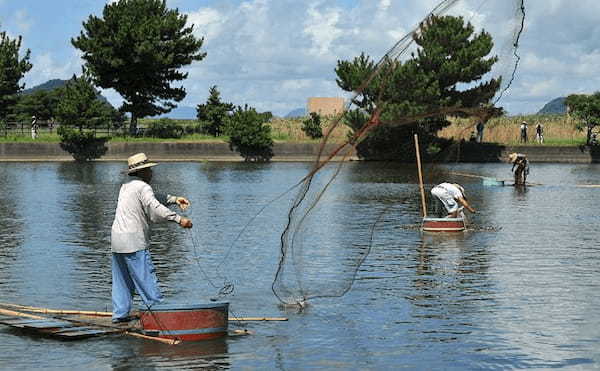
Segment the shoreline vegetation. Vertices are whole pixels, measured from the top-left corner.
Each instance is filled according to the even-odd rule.
[[[517,145],[524,144],[519,141],[519,128],[523,120],[528,123],[528,145],[577,146],[585,144],[586,138],[586,130],[579,130],[575,127],[579,120],[564,115],[530,115],[508,116],[491,119],[485,126],[483,138],[484,142],[505,145]],[[306,117],[295,118],[274,118],[269,122],[272,129],[272,138],[276,142],[316,143],[320,139],[310,139],[302,130],[302,124]],[[104,129],[97,129],[97,136],[110,136],[110,142],[204,142],[227,143],[228,136],[213,137],[208,135],[189,134],[177,139],[167,139],[142,136],[136,137],[115,135]],[[51,131],[42,126],[37,139],[31,139],[29,124],[24,124],[23,129],[19,128],[16,134],[7,133],[0,129],[0,142],[36,142],[57,143],[61,140],[55,129]],[[469,119],[451,119],[452,124],[438,132],[438,136],[443,138],[468,141],[474,129],[476,122]],[[347,137],[350,130],[346,125],[339,125],[330,136],[330,142],[335,143],[343,142]],[[544,126],[544,144],[538,144],[535,140],[535,127],[539,122]],[[321,119],[324,133],[336,117],[326,115]],[[197,124],[197,120],[174,120],[177,124],[183,127]],[[140,119],[139,125],[142,129],[159,119]]]

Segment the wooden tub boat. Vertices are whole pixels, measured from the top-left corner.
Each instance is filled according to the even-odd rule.
[[[423,218],[422,231],[427,232],[461,232],[465,230],[465,223],[463,218],[435,218],[427,217]]]
[[[228,303],[211,303],[209,304],[183,304],[155,305],[149,310],[142,311],[140,314],[140,320],[144,334],[162,338],[189,341],[205,340],[218,338],[227,335],[228,327]]]

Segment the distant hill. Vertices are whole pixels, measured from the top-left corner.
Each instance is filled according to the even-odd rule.
[[[184,106],[180,106],[175,108],[168,113],[152,117],[153,118],[161,118],[182,119],[196,119],[197,115],[197,112],[195,107]]]
[[[544,106],[539,112],[538,110],[538,114],[563,114],[567,112],[567,108],[565,103],[566,97],[561,97],[554,99],[545,105]]]
[[[48,91],[63,87],[69,80],[53,79],[46,82],[28,89],[23,90],[21,93],[25,95],[31,94],[37,91],[43,90]],[[106,97],[102,96],[98,91],[98,99],[106,103],[110,104]]]
[[[306,116],[306,109],[304,108],[298,108],[291,111],[283,117],[287,118],[300,117]]]
[[[45,90],[49,91],[64,86],[68,80],[54,79],[53,79],[44,83],[28,89],[26,89],[21,93],[27,95],[39,90]]]

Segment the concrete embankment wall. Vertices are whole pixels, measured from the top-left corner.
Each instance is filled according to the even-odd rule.
[[[596,147],[576,146],[515,146],[505,146],[487,143],[482,144],[464,143],[445,156],[445,161],[452,162],[456,161],[461,162],[500,162],[507,161],[508,155],[513,152],[525,154],[531,163],[593,163],[600,162],[600,148]]]
[[[145,152],[150,159],[165,161],[243,161],[242,157],[236,152],[230,150],[228,143],[216,142],[130,142],[126,143],[107,143],[108,151],[100,160],[108,161],[117,160],[125,160],[134,153]],[[72,156],[60,148],[59,143],[0,143],[0,161],[69,161],[73,160]],[[274,154],[273,161],[312,161],[319,152],[319,143],[275,143],[273,150]],[[326,155],[338,148],[339,144],[328,144],[323,151]],[[354,158],[355,154],[351,152],[350,156]],[[341,156],[346,150],[339,152]],[[338,156],[336,160],[342,159]]]
[[[526,154],[531,162],[568,163],[589,163],[600,162],[600,148],[592,147],[515,146],[503,146],[492,144],[483,144],[466,143],[456,147],[445,156],[444,160],[448,162],[495,162],[506,161],[509,153],[517,152]],[[128,156],[140,152],[144,152],[152,159],[164,161],[240,161],[244,160],[235,152],[230,150],[227,143],[217,142],[173,142],[169,143],[147,142],[131,142],[127,143],[107,143],[108,153],[100,159],[105,161],[126,160]],[[70,154],[62,150],[58,143],[0,143],[0,161],[69,161],[73,160]],[[274,148],[274,154],[273,161],[313,161],[319,150],[319,143],[275,143]],[[328,154],[337,148],[339,144],[328,144],[323,153]],[[351,158],[356,159],[356,154],[352,151]],[[341,160],[340,155],[334,160]]]

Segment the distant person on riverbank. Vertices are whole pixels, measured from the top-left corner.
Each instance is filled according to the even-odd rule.
[[[169,221],[174,222],[185,228],[192,228],[192,221],[175,213],[164,205],[176,204],[184,211],[190,204],[186,198],[167,195],[154,194],[150,183],[153,174],[151,168],[158,164],[150,162],[144,153],[138,153],[128,158],[128,175],[135,178],[121,186],[114,220],[111,231],[112,269],[112,298],[113,310],[112,323],[128,322],[134,319],[130,314],[132,303],[132,294],[137,291],[148,308],[163,300],[149,251],[150,241],[150,223]]]
[[[482,143],[483,141],[483,137],[484,125],[483,121],[479,121],[476,126],[477,135],[476,136],[476,142],[478,143]]]
[[[475,214],[476,210],[470,206],[465,195],[464,188],[458,184],[454,183],[442,183],[431,189],[431,194],[437,198],[444,206],[447,212],[447,218],[456,218],[462,215],[463,207]]]
[[[539,144],[543,144],[544,142],[544,127],[542,124],[538,123],[536,126],[536,140]]]
[[[528,126],[526,121],[522,121],[522,123],[520,127],[520,142],[525,143],[527,143],[528,139],[527,130]]]
[[[511,153],[508,157],[510,162],[513,164],[511,172],[514,172],[514,182],[515,186],[519,186],[526,185],[526,179],[529,172],[529,164],[527,158],[525,154],[517,153]]]
[[[36,116],[32,116],[31,131],[31,135],[32,139],[36,139],[38,135],[38,131],[39,127],[37,123],[37,119]]]

